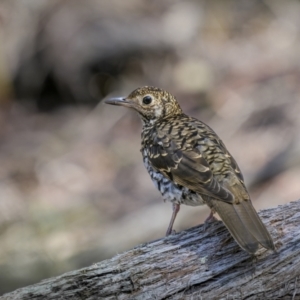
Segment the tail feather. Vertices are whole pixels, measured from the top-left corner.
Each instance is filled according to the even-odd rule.
[[[237,242],[243,249],[250,253],[256,253],[260,243],[264,247],[268,249],[274,250],[275,248],[271,237],[266,228],[260,219],[251,202],[249,201],[242,201],[242,204],[230,204],[219,200],[215,200],[211,199],[209,204],[214,208],[221,218],[223,222]]]
[[[244,223],[251,233],[264,248],[272,250],[276,250],[272,239],[268,231],[258,215],[251,202],[252,201],[241,201],[241,205],[235,205],[236,210],[239,210],[238,214],[243,217],[242,218]]]

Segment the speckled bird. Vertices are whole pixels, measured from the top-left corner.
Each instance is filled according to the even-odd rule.
[[[242,173],[236,162],[218,136],[209,126],[198,120],[184,114],[176,99],[168,92],[155,87],[145,87],[137,88],[127,98],[116,98],[105,100],[109,104],[122,106],[134,109],[139,115],[143,123],[141,149],[144,164],[153,182],[165,201],[170,201],[173,205],[173,212],[167,232],[167,236],[172,233],[173,224],[181,204],[196,206],[206,204],[212,209],[208,220],[213,219],[213,213],[217,212],[225,225],[241,248],[251,254],[255,253],[260,245],[267,249],[275,250],[271,236],[259,217],[253,206],[245,185]]]

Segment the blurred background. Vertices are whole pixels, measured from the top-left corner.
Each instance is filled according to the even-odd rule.
[[[125,96],[139,86],[154,85],[167,90],[176,96],[185,112],[206,122],[218,133],[240,165],[256,209],[264,209],[298,199],[300,194],[300,100],[300,2],[272,0],[257,1],[235,0],[204,1],[88,0],[0,0],[0,294],[70,270],[77,269],[113,256],[140,243],[163,237],[171,215],[171,205],[162,201],[143,166],[140,151],[140,121],[135,113],[122,108],[105,105],[102,100],[110,96]],[[203,222],[210,212],[205,207],[182,207],[174,226],[178,232]]]

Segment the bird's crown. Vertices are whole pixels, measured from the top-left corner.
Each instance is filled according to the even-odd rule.
[[[109,104],[120,105],[135,109],[138,113],[145,124],[153,124],[159,120],[183,113],[175,97],[168,92],[160,89],[156,87],[145,86],[137,89],[130,93],[128,97],[124,98],[120,98],[110,99],[105,102]]]

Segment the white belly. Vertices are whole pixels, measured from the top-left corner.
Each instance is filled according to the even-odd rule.
[[[168,201],[174,203],[183,204],[192,206],[196,206],[205,204],[200,194],[195,193],[188,189],[173,182],[151,166],[144,150],[143,161],[145,166],[154,184],[159,191],[162,195],[164,201]]]

